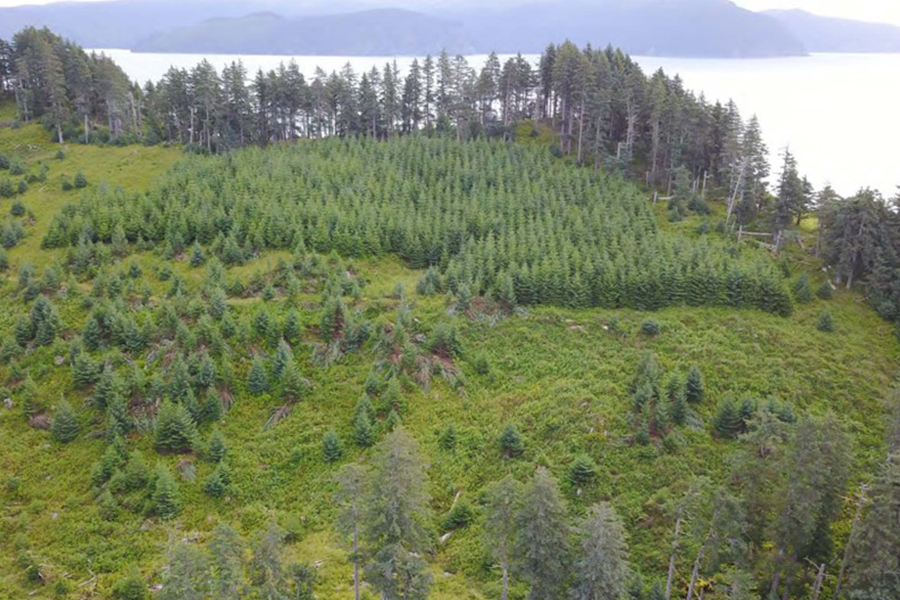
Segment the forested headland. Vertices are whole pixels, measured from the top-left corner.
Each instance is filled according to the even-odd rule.
[[[809,185],[791,153],[771,167],[758,122],[731,103],[710,103],[661,71],[648,76],[623,52],[552,44],[535,65],[520,57],[473,66],[463,57],[426,57],[401,74],[393,63],[372,71],[302,74],[295,64],[249,75],[238,62],[218,73],[206,60],[190,71],[172,69],[160,82],[134,83],[112,62],[44,30],[27,29],[0,50],[0,211],[1,396],[0,587],[36,597],[159,598],[509,598],[601,600],[884,599],[900,592],[900,523],[896,519],[900,421],[894,384],[900,348],[890,321],[900,317],[900,226],[896,206],[869,189],[847,199]]]

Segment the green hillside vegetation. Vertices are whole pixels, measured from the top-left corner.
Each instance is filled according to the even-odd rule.
[[[72,246],[80,254],[91,255],[93,244],[161,244],[168,257],[184,253],[197,242],[227,265],[240,264],[264,249],[292,249],[297,257],[310,250],[355,258],[397,255],[413,268],[435,267],[420,289],[433,293],[490,294],[509,305],[548,304],[656,309],[670,304],[752,306],[787,316],[792,303],[778,268],[755,253],[724,244],[713,235],[693,239],[659,233],[650,206],[639,190],[617,177],[574,168],[553,158],[545,149],[531,150],[496,141],[475,141],[461,145],[450,139],[407,138],[387,142],[332,139],[280,149],[249,150],[213,159],[187,159],[148,194],[137,197],[104,187],[88,194],[83,201],[60,211],[43,242],[44,247]],[[78,264],[76,272],[92,265]]]
[[[150,584],[176,590],[178,575],[208,555],[249,544],[252,563],[236,567],[243,582],[328,599],[352,594],[353,570],[346,527],[347,504],[334,502],[337,473],[357,462],[372,468],[349,482],[364,486],[400,464],[408,465],[411,525],[401,541],[367,526],[360,537],[366,550],[416,552],[429,566],[404,563],[419,583],[432,578],[431,598],[500,597],[501,575],[483,537],[498,535],[498,490],[487,486],[509,475],[525,483],[524,506],[557,505],[559,518],[615,549],[618,518],[624,524],[633,575],[607,579],[647,597],[664,588],[676,519],[684,519],[673,584],[676,597],[685,597],[699,548],[713,553],[704,524],[708,497],[740,497],[748,518],[743,536],[756,555],[736,576],[732,554],[701,561],[705,598],[722,598],[744,583],[764,593],[779,549],[779,497],[800,498],[826,463],[831,468],[809,514],[819,516],[811,561],[842,556],[856,507],[853,489],[873,479],[883,463],[889,395],[900,349],[891,327],[851,291],[806,295],[826,285],[817,259],[793,246],[778,264],[765,251],[716,232],[724,206],[671,223],[666,203],[652,204],[633,184],[552,158],[546,150],[479,141],[463,144],[417,137],[388,142],[325,140],[214,157],[190,157],[168,147],[51,145],[40,124],[0,128],[0,152],[25,165],[17,180],[43,172],[45,179],[0,202],[8,226],[25,234],[7,249],[1,297],[3,406],[1,410],[0,587],[14,597],[144,597]],[[784,572],[799,594],[815,585],[798,546],[788,548]],[[524,598],[532,580],[551,583],[538,564],[511,570],[511,597]],[[773,460],[742,471],[759,453],[759,426],[768,423]],[[741,274],[748,300],[731,302],[729,276]],[[576,590],[590,590],[576,573],[591,566],[586,554],[570,570]],[[377,597],[374,575],[365,569],[363,597]],[[788,309],[757,310],[770,292]],[[834,590],[838,569],[830,567],[823,587]],[[87,187],[62,191],[80,172]],[[284,572],[259,583],[264,565]],[[616,274],[595,290],[588,284],[606,272]],[[741,473],[769,477],[755,489]],[[526,284],[536,264],[542,284]],[[833,332],[818,326],[828,312]],[[420,457],[395,465],[391,456]],[[366,491],[367,511],[379,502]]]

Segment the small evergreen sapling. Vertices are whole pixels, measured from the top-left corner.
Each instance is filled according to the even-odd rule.
[[[226,457],[227,451],[227,446],[224,437],[218,428],[213,428],[210,437],[208,445],[207,454],[210,460],[217,463],[221,462]]]
[[[327,462],[337,462],[341,458],[343,451],[342,445],[336,433],[332,430],[326,433],[323,439],[323,456]]]
[[[695,365],[689,371],[686,383],[686,398],[689,403],[694,404],[698,404],[702,402],[704,395],[704,384],[701,371]]]
[[[505,427],[499,439],[501,451],[508,458],[520,456],[524,451],[524,440],[513,423],[509,423]]]
[[[283,369],[282,377],[282,396],[286,401],[297,402],[302,401],[308,394],[310,385],[308,380],[304,378],[296,364],[293,360],[290,360]]]
[[[267,391],[269,386],[268,377],[263,360],[259,357],[255,357],[252,363],[251,368],[248,374],[247,385],[247,390],[254,395],[258,395]]]
[[[222,497],[227,491],[230,484],[230,471],[226,462],[220,462],[204,482],[204,492],[211,497],[218,498]]]
[[[456,430],[453,424],[449,424],[441,433],[439,441],[441,448],[447,451],[453,451],[457,442],[457,437]]]
[[[641,333],[646,336],[651,337],[655,337],[659,335],[661,330],[659,323],[653,319],[647,319],[642,322],[641,329]]]
[[[723,438],[730,439],[736,438],[741,431],[743,426],[740,409],[733,397],[729,396],[722,400],[713,421],[713,425],[718,435]]]
[[[152,496],[153,513],[160,518],[166,520],[173,518],[180,512],[181,503],[179,487],[177,482],[164,464],[160,463],[157,468],[155,474],[155,478]]]
[[[192,251],[190,259],[190,266],[193,268],[197,268],[203,265],[206,261],[206,259],[202,249],[198,243],[195,243],[192,248]]]
[[[375,428],[372,419],[367,412],[359,412],[354,421],[354,440],[357,445],[361,447],[368,447],[375,443]]]
[[[574,459],[569,469],[569,479],[572,484],[577,487],[581,487],[590,484],[596,476],[597,467],[595,462],[587,454],[581,454]]]
[[[821,314],[817,323],[817,329],[822,332],[829,333],[834,332],[835,327],[833,318],[830,312],[826,311]]]
[[[798,303],[803,304],[811,302],[813,298],[811,285],[808,276],[804,273],[798,278],[793,287],[793,292],[794,300]]]
[[[402,421],[399,414],[395,409],[391,409],[389,413],[387,418],[384,423],[386,431],[393,431],[401,425]]]
[[[76,416],[70,404],[66,400],[61,400],[58,404],[53,416],[51,427],[51,433],[54,439],[61,443],[68,443],[74,440],[78,435],[80,427]]]

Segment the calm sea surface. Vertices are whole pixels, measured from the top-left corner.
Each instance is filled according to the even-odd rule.
[[[887,196],[894,196],[900,180],[900,55],[854,55],[821,54],[803,58],[748,60],[689,59],[636,57],[647,73],[661,67],[669,74],[679,73],[688,88],[705,94],[710,101],[735,99],[746,118],[755,113],[760,119],[776,173],[781,150],[788,145],[798,159],[801,169],[818,188],[829,182],[842,194],[850,194],[865,186],[881,190]],[[328,72],[339,69],[349,61],[357,73],[396,59],[389,57],[367,57],[231,55],[205,56],[218,68],[240,59],[250,72],[274,67],[293,58],[308,77],[318,65]],[[137,81],[158,80],[171,65],[190,68],[205,57],[194,54],[132,53],[126,50],[102,50],[124,68],[128,75]],[[469,64],[481,68],[485,56],[471,56]],[[404,71],[413,58],[397,57],[397,64]]]

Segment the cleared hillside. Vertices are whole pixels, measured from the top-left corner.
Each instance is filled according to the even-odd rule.
[[[753,308],[727,307],[727,293],[688,307],[690,295],[663,296],[658,312],[634,307],[647,293],[629,292],[637,300],[573,308],[546,306],[543,298],[514,309],[498,282],[542,262],[553,251],[561,258],[547,269],[549,303],[568,305],[577,268],[604,255],[621,270],[603,289],[623,290],[661,255],[687,275],[708,262],[712,273],[761,273],[785,290],[802,274],[821,284],[820,262],[800,250],[781,268],[766,252],[715,233],[721,207],[669,224],[664,204],[652,205],[638,189],[616,177],[592,174],[537,150],[481,141],[463,145],[416,137],[387,143],[331,140],[218,157],[185,157],[173,148],[66,146],[61,159],[40,125],[0,128],[0,152],[22,159],[26,175],[0,174],[17,182],[47,166],[45,177],[0,206],[5,213],[18,201],[26,212],[4,218],[19,222],[26,236],[9,250],[0,296],[4,359],[0,372],[12,405],[0,408],[0,588],[16,596],[107,597],[131,564],[148,585],[161,582],[170,540],[205,541],[217,522],[228,522],[248,537],[274,521],[289,531],[286,555],[316,564],[318,598],[347,598],[352,567],[334,528],[333,478],[340,464],[369,459],[373,450],[358,445],[356,415],[362,395],[369,394],[378,439],[399,421],[424,448],[435,534],[452,533],[429,557],[436,599],[499,596],[499,578],[482,544],[481,490],[508,473],[525,480],[542,464],[558,478],[572,519],[598,500],[609,500],[626,522],[634,568],[651,584],[664,578],[674,520],[666,507],[700,475],[723,484],[742,443],[720,435],[714,424],[726,397],[753,398],[761,408],[772,399],[798,416],[836,413],[852,443],[849,487],[870,477],[882,458],[886,398],[900,353],[892,328],[850,292],[796,304],[788,317]],[[650,352],[666,375],[699,367],[706,391],[686,422],[639,442],[632,386],[639,363]],[[146,491],[122,489],[95,469],[109,448],[111,423],[125,426],[122,444],[172,474],[180,491],[180,512],[166,519]],[[194,452],[161,451],[152,416],[163,397],[195,415],[201,441]],[[219,498],[204,490],[217,465],[208,458],[207,442],[216,428],[227,441],[231,483]],[[71,403],[78,425],[75,440],[62,444],[33,417],[58,417],[61,393]],[[286,345],[308,385],[297,398],[274,372]],[[514,424],[524,440],[520,456],[505,453],[498,441],[506,424]],[[842,550],[854,507],[848,498],[835,527],[836,551]],[[571,464],[582,455],[595,463],[594,478],[575,484]],[[333,429],[344,451],[335,463],[323,457],[323,437]],[[693,556],[686,553],[677,560],[677,589],[686,587]],[[474,512],[463,523],[444,519],[457,498]],[[83,191],[60,189],[80,171],[88,184]],[[833,316],[834,333],[816,328],[825,309]],[[671,293],[673,284],[647,280],[648,289]],[[514,577],[513,596],[523,598],[528,588]],[[355,246],[368,228],[372,247]],[[118,382],[111,396],[101,373]],[[53,311],[34,311],[44,297]],[[222,403],[218,421],[210,397]],[[438,263],[430,277],[421,266]],[[266,386],[252,373],[262,367]]]

